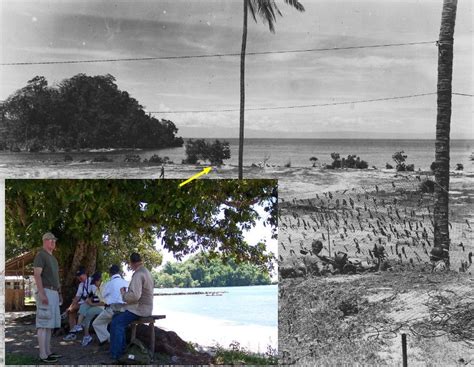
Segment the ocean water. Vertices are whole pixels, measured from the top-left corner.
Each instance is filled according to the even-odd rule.
[[[160,313],[181,312],[231,322],[237,325],[256,325],[270,327],[277,327],[278,323],[278,285],[268,285],[266,286],[256,286],[228,287],[179,289],[175,288],[169,289],[164,288],[160,289],[155,289],[155,293],[162,293],[208,291],[214,292],[219,291],[226,292],[221,296],[192,295],[160,296],[155,296],[154,301],[154,305],[156,312]]]
[[[265,353],[270,346],[273,350],[278,350],[278,286],[273,284],[268,286],[228,287],[222,288],[166,289],[155,289],[155,292],[167,293],[178,292],[211,291],[225,291],[221,296],[191,295],[167,295],[154,297],[154,303],[153,314],[166,314],[166,319],[156,320],[155,325],[165,330],[176,332],[185,341],[199,344],[204,347],[211,347],[217,344],[227,347],[236,342],[242,347],[254,352]]]
[[[387,162],[394,165],[392,156],[395,152],[403,150],[408,157],[407,164],[414,163],[416,169],[428,170],[434,160],[435,152],[435,140],[387,140],[369,139],[365,140],[355,139],[246,139],[244,147],[244,165],[248,166],[252,164],[262,162],[266,159],[267,164],[281,166],[290,163],[292,167],[307,167],[312,165],[309,159],[314,156],[318,158],[319,163],[332,163],[331,153],[335,152],[340,153],[341,157],[346,157],[350,154],[354,154],[367,161],[370,167],[384,168]],[[474,140],[451,140],[451,165],[454,170],[457,163],[463,163],[465,170],[472,169],[473,163],[469,157],[474,151]],[[163,156],[168,156],[176,162],[181,162],[185,154],[184,148],[173,148],[154,153]],[[231,153],[231,159],[226,161],[226,164],[238,165],[238,139],[225,139],[230,143]]]
[[[408,157],[407,164],[413,163],[416,169],[428,170],[434,159],[434,140],[418,140],[332,139],[246,139],[244,147],[244,165],[258,164],[264,161],[270,165],[281,166],[290,163],[292,167],[310,167],[312,164],[309,159],[314,156],[318,158],[319,164],[332,162],[330,156],[332,152],[340,153],[341,157],[345,157],[350,154],[354,154],[367,161],[370,167],[385,168],[386,163],[394,164],[392,156],[395,152],[403,150]],[[68,153],[74,158],[73,162],[64,162],[64,153],[20,153],[0,152],[0,165],[4,166],[10,164],[16,167],[38,166],[42,164],[75,165],[82,160],[89,160],[99,156],[106,156],[112,159],[115,164],[122,166],[126,154],[138,154],[142,159],[146,159],[156,154],[162,157],[168,156],[175,163],[180,163],[185,157],[185,148],[181,147],[158,150],[127,150],[78,152]],[[457,163],[463,163],[465,172],[474,172],[474,161],[469,159],[474,151],[474,140],[451,140],[451,169],[455,168]],[[236,166],[238,162],[238,139],[222,139],[230,142],[231,158],[225,161],[225,165]]]

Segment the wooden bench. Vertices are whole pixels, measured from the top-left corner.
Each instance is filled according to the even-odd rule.
[[[131,341],[135,340],[136,338],[136,329],[137,325],[142,324],[148,324],[148,325],[150,332],[150,350],[152,358],[153,360],[154,355],[155,345],[155,341],[154,322],[157,320],[166,318],[166,316],[164,315],[151,315],[153,316],[146,317],[142,317],[137,320],[133,321],[130,325],[131,325]]]

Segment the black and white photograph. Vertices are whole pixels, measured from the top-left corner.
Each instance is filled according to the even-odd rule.
[[[34,184],[52,179],[130,181],[140,179],[187,188],[200,185],[202,180],[271,180],[278,183],[278,213],[267,226],[275,229],[270,250],[269,284],[246,284],[251,287],[269,287],[278,294],[278,302],[271,303],[278,320],[268,325],[264,317],[251,327],[243,322],[237,334],[251,336],[235,342],[222,337],[223,357],[200,360],[185,359],[189,364],[378,365],[428,365],[461,366],[474,364],[473,202],[474,198],[473,2],[466,0],[39,0],[3,0],[0,6],[0,178],[6,180],[6,202],[13,193],[22,200],[14,202],[19,218],[6,217],[19,228],[1,228],[16,241],[1,240],[7,250],[5,261],[20,270],[22,258],[48,233],[60,237],[43,221],[23,220],[25,199],[38,206]],[[193,280],[183,274],[198,260],[185,258],[154,278],[156,288],[193,287]],[[177,325],[195,325],[194,331],[176,329],[179,336],[199,345],[213,343],[201,337],[213,325],[181,318]],[[23,290],[23,296],[8,301],[23,303],[32,277],[1,281],[3,287]],[[221,298],[219,284],[198,278],[210,301]],[[216,213],[240,223],[247,230],[246,211]],[[6,350],[2,363],[28,364],[17,357],[17,349]],[[237,297],[227,312],[242,316],[242,300]],[[87,219],[91,222],[114,211],[113,205]],[[61,360],[51,361],[42,353],[42,363],[61,364]],[[170,321],[170,317],[154,321],[156,327]],[[82,338],[67,342],[80,348]],[[255,343],[266,327],[274,328]],[[124,255],[120,265],[126,267],[130,259]],[[262,250],[257,240],[250,252]],[[261,208],[253,208],[259,216],[266,217]],[[183,251],[193,252],[191,242]],[[180,364],[170,357],[166,363]],[[75,229],[60,228],[63,234]],[[72,262],[64,257],[60,265]],[[87,202],[83,213],[91,211]]]

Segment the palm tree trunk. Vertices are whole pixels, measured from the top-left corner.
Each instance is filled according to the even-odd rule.
[[[449,207],[449,176],[450,154],[450,134],[452,79],[453,49],[453,39],[457,4],[457,0],[444,0],[438,46],[439,51],[438,60],[437,108],[436,138],[435,149],[435,160],[436,164],[435,175],[436,182],[435,189],[434,222],[434,245],[446,249],[445,253],[447,265],[449,265],[449,245],[450,245],[448,221]]]
[[[240,120],[239,139],[239,143],[238,178],[243,180],[243,157],[244,135],[244,128],[245,106],[245,60],[247,37],[247,31],[248,9],[248,0],[244,0],[243,26],[242,43],[241,52],[240,75]]]

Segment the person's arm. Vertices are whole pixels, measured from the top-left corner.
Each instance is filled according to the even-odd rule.
[[[122,287],[121,292],[123,300],[128,304],[130,304],[137,303],[141,296],[142,292],[142,286],[143,282],[142,278],[142,274],[134,274],[129,285],[128,290],[126,293]]]
[[[41,275],[43,268],[39,267],[34,267],[34,277],[40,300],[42,304],[47,305],[48,305],[48,301],[42,282]]]

